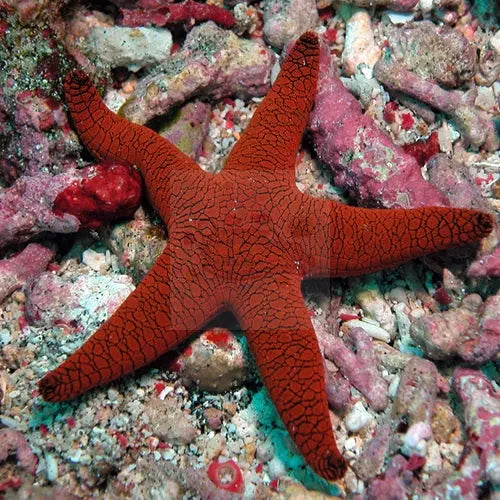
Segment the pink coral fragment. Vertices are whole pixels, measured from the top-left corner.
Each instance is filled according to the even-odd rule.
[[[222,26],[229,28],[233,26],[236,21],[232,13],[225,9],[215,5],[211,5],[191,0],[185,0],[184,2],[172,4],[158,4],[158,6],[139,9],[121,9],[122,20],[120,25],[131,27],[143,26],[150,23],[159,26],[163,26],[173,23],[184,22],[188,25],[191,26],[198,22],[207,21],[212,21]]]
[[[0,260],[0,302],[15,290],[19,288],[28,280],[36,276],[45,270],[50,260],[54,257],[55,253],[53,249],[44,246],[37,243],[33,243],[28,245],[24,250],[9,258]]]
[[[439,143],[438,136],[437,132],[433,132],[426,140],[418,141],[411,144],[403,145],[403,150],[408,154],[414,157],[420,166],[424,166],[425,164],[431,157],[440,152],[440,148]]]
[[[410,208],[428,205],[445,206],[449,205],[445,195],[422,177],[421,168],[415,159],[392,141],[361,108],[359,103],[344,86],[338,77],[327,52],[323,46],[320,58],[321,67],[314,107],[311,113],[309,125],[312,133],[318,157],[332,168],[335,184],[349,192],[360,205],[376,205],[388,208]],[[390,106],[385,115],[391,120],[394,106]]]
[[[18,463],[18,465],[24,469],[29,473],[33,475],[35,474],[38,462],[37,458],[32,451],[23,433],[9,428],[0,429],[0,462],[7,460],[8,456],[14,452],[15,452]]]

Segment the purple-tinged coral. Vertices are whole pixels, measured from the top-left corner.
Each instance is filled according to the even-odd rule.
[[[336,75],[326,52],[322,49],[320,78],[315,99],[315,106],[311,114],[310,123],[316,150],[320,159],[332,168],[336,185],[345,189],[363,205],[379,205],[388,208],[402,207],[406,208],[430,205],[448,205],[447,199],[441,192],[423,179],[420,167],[416,160],[394,144],[388,136],[377,127],[372,118],[363,113],[360,105],[344,86]]]
[[[208,22],[190,31],[181,50],[173,55],[168,64],[164,73],[148,77],[140,81],[132,97],[122,106],[120,113],[130,121],[142,124],[159,115],[166,114],[171,108],[196,96],[204,96],[216,99],[230,95],[235,95],[241,98],[264,95],[270,87],[270,76],[275,57],[272,51],[254,41],[241,39],[232,33],[218,28],[213,22]]]
[[[32,243],[12,257],[0,260],[0,302],[11,293],[22,286],[28,280],[35,277],[46,270],[47,266],[56,253],[53,249],[37,243]]]
[[[171,24],[183,22],[188,29],[198,22],[211,21],[224,27],[229,28],[235,24],[236,20],[231,12],[219,6],[202,2],[196,2],[192,0],[185,0],[178,3],[154,2],[149,2],[139,1],[137,9],[128,9],[124,8],[120,9],[122,18],[121,23],[122,26],[135,27],[151,24],[158,26],[163,26]]]
[[[31,449],[23,433],[9,428],[0,429],[0,462],[7,460],[8,456],[12,454],[16,455],[18,465],[28,473],[34,475],[36,471],[38,460]]]
[[[350,400],[350,388],[351,386],[349,382],[334,365],[334,364],[327,359],[325,359],[325,374],[326,394],[329,405],[335,410],[342,410],[346,408]]]
[[[0,247],[27,241],[40,233],[47,231],[59,233],[69,233],[78,231],[80,224],[77,218],[69,214],[56,215],[53,211],[53,203],[59,193],[65,189],[79,176],[75,173],[64,173],[54,176],[47,174],[40,174],[35,177],[23,176],[16,181],[13,186],[0,192]]]
[[[470,363],[479,364],[494,358],[500,350],[500,330],[496,324],[498,317],[498,312],[494,312],[500,296],[491,296],[488,307],[482,304],[481,296],[472,294],[465,297],[458,308],[419,317],[411,326],[410,333],[413,339],[423,350],[429,358],[438,360],[449,359],[458,356]],[[488,311],[484,323],[482,319],[483,311]]]
[[[274,47],[281,49],[286,43],[296,39],[304,32],[315,27],[318,21],[318,14],[315,0],[291,0],[287,1],[277,0],[266,0],[263,2],[264,18],[264,23],[263,30],[266,40]]]
[[[472,179],[469,170],[465,165],[447,157],[445,154],[435,154],[427,163],[429,182],[443,190],[450,201],[452,206],[459,206],[483,211],[491,213],[492,209],[488,202],[484,199],[479,189]]]
[[[168,30],[152,28],[131,28],[119,26],[108,27],[96,26],[91,29],[89,36],[85,41],[86,53],[90,58],[91,54],[94,59],[98,59],[113,68],[124,66],[133,71],[146,67],[165,63],[169,58],[172,45],[172,36]]]
[[[364,500],[374,500],[387,499],[396,500],[403,499],[408,497],[407,489],[413,480],[413,476],[412,472],[408,470],[408,463],[402,455],[396,455],[391,460],[384,475],[380,478],[377,478],[371,483],[366,492],[361,498]]]
[[[372,8],[376,6],[384,7],[396,11],[412,11],[417,4],[418,4],[419,0],[347,0],[346,3],[356,5],[354,6],[365,8]]]
[[[398,419],[404,419],[411,426],[419,422],[430,424],[438,391],[437,384],[437,370],[435,365],[430,361],[412,356],[407,363],[402,373],[392,411],[394,417]]]
[[[460,31],[446,26],[437,26],[430,21],[421,21],[408,24],[389,33],[388,41],[392,56],[399,64],[425,78],[429,78],[439,84],[448,87],[458,87],[473,77],[477,69],[476,60],[476,51],[474,45],[468,41]]]
[[[19,92],[12,97],[12,90],[3,89],[0,93],[0,114],[4,115],[3,121],[8,123],[16,133],[11,135],[6,134],[7,129],[3,129],[6,136],[6,143],[3,156],[0,160],[0,174],[6,181],[11,182],[22,174],[33,175],[50,172],[62,172],[77,166],[74,157],[78,149],[78,142],[68,123],[68,119],[61,103],[46,95],[41,91],[28,90]],[[7,85],[8,87],[17,85],[12,79]]]
[[[468,275],[472,277],[490,276],[491,277],[495,276],[496,277],[500,276],[500,246],[491,253],[491,254],[479,256],[470,266],[468,270]]]
[[[203,144],[208,134],[211,111],[211,106],[208,104],[198,100],[198,101],[188,103],[181,108],[173,123],[169,125],[164,129],[159,131],[160,134],[176,146],[187,155],[194,159],[198,159],[203,150]]]
[[[421,359],[398,350],[383,342],[374,342],[373,349],[380,366],[391,373],[396,373],[405,369],[412,359]],[[436,381],[432,385],[437,387],[438,391],[447,394],[450,389],[447,380],[436,370],[431,369],[436,376]]]
[[[422,101],[452,117],[462,134],[465,143],[477,147],[482,147],[489,151],[495,151],[500,146],[493,121],[485,112],[477,109],[474,105],[475,96],[473,91],[466,93],[459,91],[448,91],[443,89],[435,83],[420,76],[416,73],[406,69],[387,52],[376,64],[374,70],[375,77],[389,89],[402,92]]]
[[[78,324],[86,328],[89,324],[95,327],[103,320],[108,318],[134,289],[131,278],[124,275],[109,275],[105,276],[91,275],[82,275],[71,279],[58,276],[52,273],[44,273],[35,280],[28,282],[25,288],[26,298],[25,314],[30,324],[37,326],[47,326],[66,325],[73,328]]]
[[[381,472],[383,466],[388,452],[392,434],[392,430],[390,424],[384,423],[378,427],[374,437],[366,443],[361,454],[353,466],[357,476],[362,480],[365,481],[374,477]]]
[[[23,176],[16,180],[13,186],[0,192],[0,247],[27,241],[39,234],[46,231],[58,233],[69,233],[78,231],[80,227],[97,227],[108,221],[131,215],[139,204],[141,193],[141,183],[139,174],[131,167],[107,163],[101,163],[79,170],[73,170],[53,176],[48,174],[39,174],[35,177]]]
[[[364,395],[372,408],[377,411],[385,409],[388,403],[387,394],[387,385],[382,377],[378,374],[376,358],[373,353],[372,346],[372,339],[360,328],[353,328],[347,335],[345,341],[337,337],[330,336],[321,338],[322,346],[326,357],[334,362],[346,379]],[[352,350],[347,346],[347,345],[352,345]]]
[[[494,484],[500,484],[500,479],[497,475],[500,467],[499,444],[498,440],[500,436],[500,399],[491,382],[482,372],[470,369],[458,368],[453,372],[452,385],[462,401],[464,418],[467,431],[467,447],[474,450],[480,456],[481,464],[486,475]]]
[[[429,182],[443,190],[453,206],[460,206],[479,210],[493,214],[493,207],[482,195],[480,189],[471,177],[469,169],[466,165],[449,158],[444,154],[437,154],[432,157],[427,164]],[[482,276],[500,276],[500,244],[498,238],[500,229],[498,226],[496,231],[481,243],[480,253],[467,271],[468,275],[477,277]]]
[[[500,400],[488,378],[482,372],[468,369],[457,368],[453,375],[452,384],[462,402],[467,436],[466,448],[456,471],[452,474],[442,483],[423,495],[423,499],[469,498],[478,498],[480,481],[488,480],[497,488],[500,484],[500,461],[499,447],[500,425]]]

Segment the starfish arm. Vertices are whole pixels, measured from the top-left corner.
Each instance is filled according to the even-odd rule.
[[[64,86],[66,101],[75,126],[82,141],[93,155],[100,159],[136,165],[141,172],[154,207],[161,213],[168,212],[168,205],[174,201],[167,196],[161,186],[178,184],[188,176],[193,177],[191,184],[195,185],[199,183],[199,178],[206,176],[195,162],[172,144],[149,128],[131,123],[108,109],[89,79],[81,70],[74,70],[67,75]]]
[[[491,232],[493,225],[493,218],[489,214],[470,209],[439,207],[426,207],[414,209],[368,209],[352,207],[333,202],[309,198],[310,210],[305,211],[308,215],[301,217],[299,223],[303,225],[303,234],[307,233],[301,240],[302,255],[300,260],[303,276],[350,276],[373,272],[453,246],[467,244],[481,239]]]
[[[220,309],[220,304],[214,292],[208,288],[203,289],[190,279],[197,272],[189,262],[182,265],[172,257],[174,251],[168,246],[144,279],[112,316],[86,341],[84,345],[54,370],[48,373],[39,383],[39,390],[45,400],[54,402],[70,399],[90,389],[118,378],[151,362],[183,341],[217,314]]]
[[[264,383],[285,426],[307,462],[320,476],[333,481],[342,477],[346,469],[346,464],[337,448],[330,419],[326,397],[323,362],[314,330],[301,293],[301,277],[284,273],[273,273],[256,281],[240,292],[232,304],[236,316],[244,330]]]
[[[312,107],[316,89],[319,60],[319,46],[317,36],[314,32],[306,32],[298,40],[290,51],[274,84],[254,114],[251,121],[228,157],[224,171],[229,172],[256,169],[256,178],[270,172],[269,180],[274,180],[278,176],[294,183],[295,175],[295,162],[297,151]]]

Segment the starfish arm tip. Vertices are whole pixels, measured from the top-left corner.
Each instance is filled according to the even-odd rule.
[[[60,396],[58,389],[59,385],[59,377],[53,372],[49,372],[38,382],[38,386],[40,394],[45,401],[50,402],[57,402],[63,400]]]
[[[75,69],[68,72],[65,78],[64,83],[64,91],[67,97],[73,95],[76,91],[79,95],[84,91],[86,91],[93,86],[89,78],[81,69]]]
[[[309,30],[305,32],[300,36],[300,40],[303,42],[309,43],[314,45],[318,45],[319,43],[317,32]]]
[[[488,213],[484,212],[477,212],[476,217],[476,224],[477,230],[480,236],[481,237],[485,237],[489,235],[493,231],[494,225],[494,219],[492,215]]]
[[[321,476],[331,481],[335,481],[341,479],[345,474],[347,470],[347,463],[343,456],[337,451],[334,453],[328,452],[322,459],[320,464],[318,464],[319,470],[318,470]]]

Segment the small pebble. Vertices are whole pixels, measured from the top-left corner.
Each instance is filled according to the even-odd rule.
[[[346,416],[344,422],[346,427],[348,431],[353,432],[357,432],[364,427],[370,423],[373,419],[372,415],[366,410],[362,402],[358,401],[352,408],[350,412]]]
[[[108,399],[111,401],[116,401],[120,394],[119,393],[116,389],[112,388],[109,388],[107,392]]]

